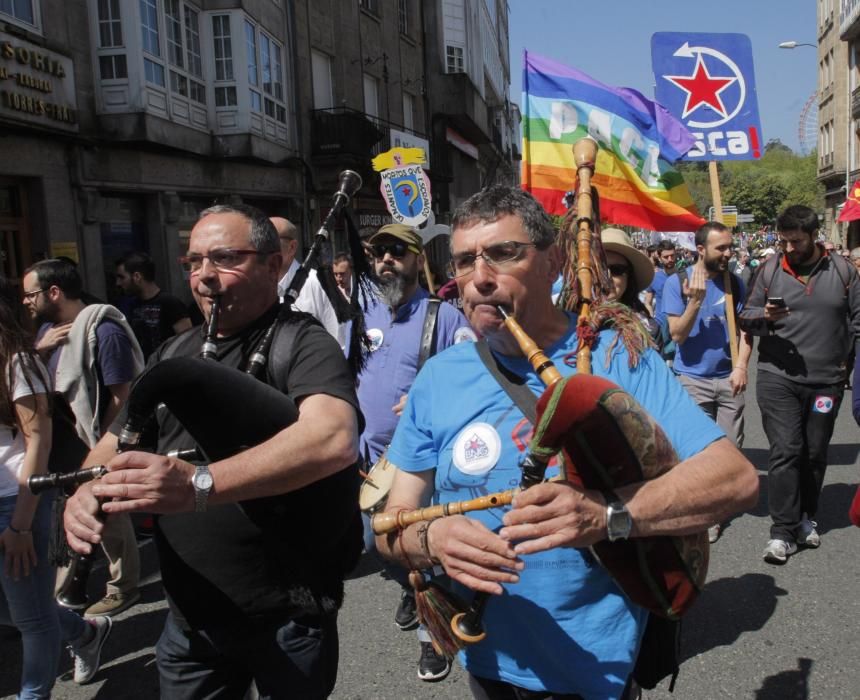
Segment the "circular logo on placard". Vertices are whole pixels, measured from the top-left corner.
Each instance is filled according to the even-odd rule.
[[[474,331],[468,327],[460,327],[454,332],[453,343],[456,344],[463,342],[477,342],[477,337]]]
[[[374,352],[382,345],[384,337],[383,330],[376,328],[372,328],[367,330],[367,336],[370,342],[370,352]]]
[[[460,432],[454,442],[452,460],[456,468],[463,473],[475,476],[484,474],[490,471],[497,463],[501,453],[501,440],[495,428],[488,423],[478,422],[468,426]]]

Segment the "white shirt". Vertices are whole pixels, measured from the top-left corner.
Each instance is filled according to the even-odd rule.
[[[25,454],[25,444],[22,432],[9,425],[0,425],[0,497],[17,496],[19,492],[19,481]],[[20,356],[16,355],[13,359],[11,368],[12,382],[10,389],[13,402],[21,398],[37,393],[47,393],[47,389],[37,373],[29,372],[29,378],[33,388],[31,389],[23,374]],[[47,372],[41,362],[36,358],[43,376],[47,378]]]
[[[318,279],[316,270],[311,269],[294,305],[295,309],[311,314],[321,323],[328,333],[337,340],[342,350],[346,351],[347,341],[347,324],[338,323],[336,313]],[[282,299],[300,265],[294,259],[286,273],[278,283],[278,296]]]

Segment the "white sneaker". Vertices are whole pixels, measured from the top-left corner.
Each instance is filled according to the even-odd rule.
[[[100,656],[102,648],[112,629],[112,619],[106,615],[92,619],[87,622],[95,627],[95,634],[90,642],[80,647],[72,649],[74,657],[74,682],[78,684],[84,684],[90,681],[97,672],[100,666]]]
[[[708,528],[708,535],[709,543],[713,544],[718,541],[721,535],[721,524],[717,524]]]
[[[786,563],[788,556],[796,553],[798,548],[796,543],[792,542],[788,542],[780,539],[770,539],[765,548],[763,555],[764,561],[769,563],[780,564]]]
[[[804,513],[804,517],[800,523],[797,538],[799,544],[809,548],[815,548],[819,547],[821,543],[820,536],[816,529],[817,525],[816,521],[809,520]]]

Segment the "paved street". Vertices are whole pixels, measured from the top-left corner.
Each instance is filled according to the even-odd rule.
[[[766,565],[760,557],[768,532],[765,485],[758,507],[733,521],[712,551],[708,586],[684,623],[683,662],[674,696],[664,688],[645,693],[647,700],[737,698],[764,700],[855,700],[860,697],[860,606],[857,583],[860,578],[860,532],[850,526],[846,513],[858,479],[858,431],[847,404],[843,404],[830,452],[830,465],[818,520],[823,543],[819,550],[798,553],[783,568]],[[417,645],[414,633],[400,633],[391,620],[398,598],[397,585],[384,579],[366,558],[347,585],[347,599],[341,617],[341,657],[339,681],[334,696],[337,700],[468,697],[464,675],[457,669],[441,684],[425,684],[416,679]],[[105,662],[94,684],[80,688],[70,681],[69,662],[55,690],[55,698],[119,698],[132,700],[158,697],[153,648],[166,613],[151,544],[142,548],[146,578],[143,585],[143,603],[117,618],[114,632],[105,649]],[[0,697],[14,696],[20,659],[17,642],[4,635],[0,640]],[[767,450],[753,393],[748,397],[746,454],[760,469],[765,465]],[[103,566],[92,582],[95,591],[104,580]]]

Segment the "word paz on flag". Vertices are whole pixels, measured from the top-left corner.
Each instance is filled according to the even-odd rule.
[[[550,214],[561,215],[566,212],[565,194],[573,188],[576,170],[571,145],[578,140],[589,135],[600,144],[593,181],[600,194],[601,217],[604,221],[659,231],[693,231],[706,222],[699,214],[681,174],[671,165],[693,146],[694,140],[685,127],[664,109],[632,89],[608,87],[575,69],[526,51],[524,55],[523,138],[522,186],[534,195]]]

